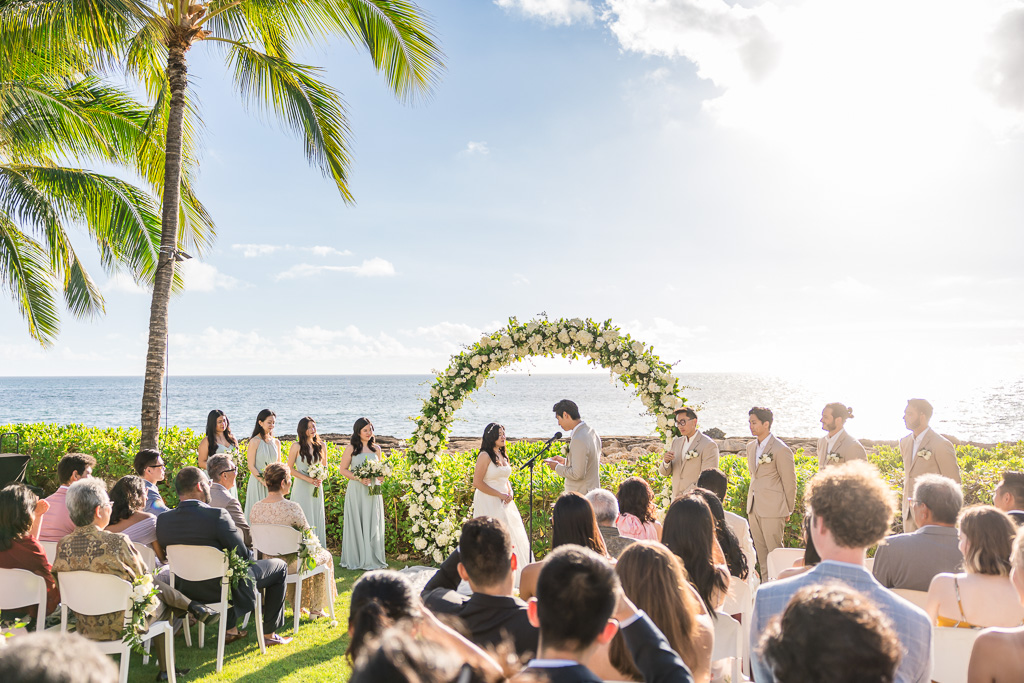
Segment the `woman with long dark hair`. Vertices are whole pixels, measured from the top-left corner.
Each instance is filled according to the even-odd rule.
[[[663,528],[656,518],[656,509],[653,492],[647,481],[639,477],[629,477],[620,484],[617,496],[620,514],[616,524],[621,536],[638,540],[648,540],[661,541]]]
[[[233,460],[237,460],[238,446],[238,441],[231,432],[229,420],[223,410],[215,409],[208,414],[204,437],[197,448],[197,456],[198,466],[202,469],[206,470],[209,457],[219,453],[231,455]],[[236,485],[227,490],[234,498],[238,497]]]
[[[514,580],[517,587],[523,569],[533,560],[529,539],[518,508],[515,503],[510,479],[512,468],[507,456],[505,446],[505,427],[496,423],[490,423],[485,428],[474,472],[473,484],[475,488],[471,516],[475,518],[485,516],[492,517],[501,521],[509,532],[517,562]]]
[[[344,517],[340,563],[342,567],[350,569],[383,569],[387,567],[384,545],[384,509],[382,495],[370,495],[370,487],[376,483],[370,479],[360,479],[352,471],[368,460],[381,460],[381,448],[376,444],[373,425],[368,418],[362,417],[355,422],[349,444],[345,447],[340,464],[340,472],[349,482],[345,492]]]
[[[51,614],[60,602],[59,588],[51,572],[51,564],[37,539],[44,514],[49,510],[49,504],[35,495],[28,487],[22,484],[12,484],[0,490],[0,568],[27,570],[43,578],[47,589],[46,613]],[[7,610],[14,613],[37,615],[36,608],[32,607]]]
[[[244,512],[247,520],[254,504],[265,498],[268,492],[262,473],[266,466],[273,462],[281,462],[280,441],[272,434],[276,423],[276,415],[271,409],[263,409],[259,413],[250,439],[247,446],[247,466],[250,474],[247,486],[247,493]]]
[[[666,513],[662,542],[682,560],[691,584],[695,587],[709,612],[713,613],[724,603],[729,587],[729,575],[726,568],[714,564],[713,551],[715,540],[715,529],[714,518],[708,505],[702,497],[691,493],[673,502]]]
[[[146,493],[145,480],[135,475],[126,475],[117,481],[109,492],[110,501],[112,505],[110,522],[104,530],[125,535],[133,542],[151,546],[161,562],[166,560],[165,554],[156,537],[156,516],[144,510],[147,498]]]
[[[562,492],[553,507],[552,522],[551,551],[560,546],[571,544],[585,547],[607,558],[612,559],[606,547],[591,503],[583,496],[575,492]],[[520,578],[520,598],[527,600],[534,595],[539,574],[544,564],[543,560],[529,565],[524,569]]]
[[[290,499],[301,507],[309,526],[313,528],[322,546],[327,547],[325,523],[325,514],[324,497],[322,488],[323,480],[309,475],[309,468],[316,463],[327,467],[327,450],[325,444],[318,434],[315,420],[308,416],[300,419],[297,429],[297,441],[290,446],[287,462],[293,477]]]
[[[749,569],[746,557],[743,552],[738,539],[726,521],[724,508],[717,495],[706,489],[696,488],[692,492],[703,498],[710,508],[715,521],[715,537],[723,553],[724,559],[729,571],[730,575],[745,580],[749,578]]]

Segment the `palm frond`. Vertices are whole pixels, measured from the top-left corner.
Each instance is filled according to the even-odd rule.
[[[48,257],[44,247],[22,233],[8,216],[0,214],[0,287],[11,294],[20,313],[27,323],[30,336],[45,347],[51,346],[59,332],[59,315],[54,294],[55,288],[48,265]]]

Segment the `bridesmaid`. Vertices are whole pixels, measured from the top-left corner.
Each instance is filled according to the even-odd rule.
[[[299,421],[297,429],[297,441],[290,446],[287,463],[293,477],[290,499],[301,507],[309,526],[313,527],[322,547],[327,548],[325,524],[324,492],[321,487],[323,481],[309,476],[307,471],[314,462],[327,466],[326,446],[318,434],[316,424],[313,418],[306,416]],[[313,493],[319,490],[318,496]]]
[[[280,462],[281,458],[279,440],[273,436],[273,430],[276,423],[276,414],[269,409],[262,409],[259,414],[251,437],[247,446],[247,466],[250,474],[247,486],[247,493],[244,512],[247,521],[254,504],[266,498],[268,491],[261,473],[271,462]]]
[[[208,458],[219,453],[229,454],[233,456],[237,454],[238,441],[231,432],[229,420],[223,411],[215,409],[209,413],[206,425],[206,435],[200,443],[198,449],[198,466],[206,471]],[[233,485],[228,491],[236,500],[238,497],[237,486]]]
[[[368,479],[359,479],[352,473],[351,468],[356,468],[368,459],[379,460],[381,451],[375,442],[373,426],[364,416],[355,422],[350,442],[343,452],[340,465],[340,473],[350,481],[346,491],[344,506],[344,521],[340,564],[343,568],[370,570],[387,568],[384,546],[384,512],[382,495],[369,495],[368,488],[372,482]]]

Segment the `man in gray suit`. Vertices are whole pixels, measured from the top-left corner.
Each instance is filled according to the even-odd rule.
[[[571,436],[568,451],[568,457],[554,456],[544,461],[546,465],[565,480],[564,491],[572,491],[584,495],[593,489],[600,488],[600,457],[602,450],[601,440],[594,430],[581,420],[578,406],[571,400],[563,399],[554,405],[553,410],[560,428],[564,431],[571,431]]]
[[[211,479],[210,494],[210,506],[225,509],[229,514],[233,522],[242,534],[247,548],[252,549],[252,543],[250,527],[244,516],[242,508],[238,500],[230,495],[229,490],[235,483],[237,476],[237,467],[229,456],[225,454],[210,456],[207,465],[207,472]]]
[[[940,572],[958,572],[963,560],[958,544],[956,523],[963,501],[962,488],[952,480],[937,474],[925,474],[917,478],[912,503],[913,516],[920,527],[915,531],[892,536],[880,544],[876,553],[872,570],[875,577],[885,588],[927,591],[933,577]]]
[[[615,495],[605,489],[598,488],[589,492],[586,497],[593,507],[595,516],[607,550],[612,557],[617,558],[628,545],[634,543],[634,539],[621,536],[616,525],[619,514],[618,502]]]
[[[714,440],[699,432],[697,414],[692,408],[684,407],[675,411],[675,421],[681,435],[673,440],[669,450],[663,455],[663,461],[659,466],[659,474],[672,477],[672,501],[688,493],[696,487],[698,478],[703,470],[717,469],[719,460],[719,449]]]

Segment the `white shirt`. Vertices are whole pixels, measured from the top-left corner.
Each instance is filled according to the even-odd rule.
[[[686,454],[690,451],[693,444],[697,437],[698,432],[696,432],[683,443],[681,451],[681,455],[685,461]]]
[[[839,430],[836,434],[830,437],[826,435],[827,445],[826,450],[826,454],[829,454],[833,452],[834,446],[839,437],[844,433],[845,429],[844,428]]]
[[[755,454],[755,472],[760,463],[759,461],[761,457],[766,449],[772,435],[770,433],[764,440],[757,444]]]
[[[912,454],[912,458],[916,458],[917,453],[925,436],[931,428],[926,426],[926,429],[916,436],[913,441]]]

